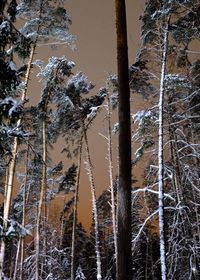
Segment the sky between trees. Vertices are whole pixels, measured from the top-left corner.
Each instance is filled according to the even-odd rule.
[[[63,55],[64,53],[73,60],[76,61],[76,69],[80,69],[87,74],[89,78],[96,86],[94,91],[104,85],[108,74],[115,73],[117,68],[116,53],[115,14],[114,1],[108,1],[104,0],[100,1],[96,0],[93,1],[89,0],[84,1],[80,0],[72,0],[66,2],[66,8],[72,19],[72,25],[70,29],[73,34],[77,36],[76,47],[74,51],[62,46],[55,50],[55,55]],[[108,186],[107,165],[105,158],[107,151],[107,146],[106,141],[98,133],[105,133],[106,125],[102,124],[103,114],[100,114],[95,121],[95,126],[92,126],[89,135],[91,142],[92,159],[95,163],[95,174],[98,194]],[[127,17],[129,52],[129,57],[130,63],[134,62],[136,53],[140,46],[140,32],[141,24],[139,18],[143,11],[144,7],[144,0],[135,2],[128,0],[126,4],[127,12]],[[91,205],[85,202],[91,197],[88,185],[88,179],[83,169],[81,183],[83,187],[80,190],[79,216],[85,227],[89,230],[91,223]],[[57,150],[63,144],[59,143],[52,153],[53,157],[57,160],[61,160],[65,161],[65,155],[60,154],[58,158]],[[37,56],[48,57],[49,51],[47,45],[39,49]],[[138,109],[143,105],[143,99],[138,96],[134,100],[134,110]],[[52,219],[57,218],[60,201],[55,202],[55,203],[55,211],[52,215]],[[34,85],[34,91],[40,86],[33,81]],[[140,174],[140,166],[136,172]],[[116,113],[113,119],[114,120],[117,118]],[[115,136],[115,141],[117,140]]]

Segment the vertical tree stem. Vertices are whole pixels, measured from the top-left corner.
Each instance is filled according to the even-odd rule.
[[[74,208],[73,213],[73,221],[72,236],[71,253],[71,280],[74,280],[75,276],[75,244],[76,234],[77,216],[77,209],[79,194],[80,173],[81,169],[82,155],[82,140],[83,136],[81,135],[79,142],[79,152],[78,167],[76,183],[75,190]]]
[[[115,0],[116,14],[117,49],[118,74],[119,90],[119,106],[118,110],[119,114],[119,179],[117,207],[117,232],[118,230],[117,241],[118,252],[117,259],[117,280],[132,280],[132,268],[131,235],[131,187],[132,182],[131,177],[131,135],[130,112],[130,94],[129,83],[128,60],[127,32],[126,21],[126,11],[125,0]]]
[[[42,173],[42,180],[40,196],[38,207],[37,221],[36,226],[35,248],[36,258],[36,270],[35,277],[36,275],[36,280],[39,280],[40,276],[39,262],[40,250],[40,223],[42,215],[42,209],[44,209],[44,217],[45,219],[46,209],[46,174],[47,170],[46,166],[47,154],[46,132],[46,118],[47,117],[43,116],[42,127],[42,133],[43,153],[43,158]],[[46,113],[46,109],[44,113],[45,115]]]
[[[112,150],[111,125],[111,109],[109,93],[108,93],[107,97],[108,107],[107,105],[108,121],[108,153],[109,171],[110,186],[111,198],[111,207],[112,217],[113,231],[114,243],[115,261],[117,261],[117,232],[116,217],[116,213],[115,196],[113,180],[113,165]],[[116,269],[117,267],[117,262],[116,264]]]
[[[163,124],[163,120],[164,98],[164,86],[166,71],[167,49],[168,51],[168,29],[170,18],[169,16],[167,23],[166,28],[165,26],[163,45],[162,61],[161,74],[160,85],[159,106],[159,121],[158,144],[158,165],[159,167],[158,172],[158,176],[159,198],[159,222],[160,244],[160,254],[161,270],[162,280],[166,280],[167,278],[167,270],[166,253],[165,234],[164,211],[164,155],[163,150],[164,148],[163,143],[164,145]]]
[[[23,269],[24,251],[24,237],[20,237],[18,242],[16,258],[15,263],[14,273],[13,276],[13,280],[15,280],[17,276],[18,260],[20,255],[20,268],[19,279],[22,280]],[[26,190],[28,171],[28,166],[29,150],[29,146],[28,146],[26,159],[25,172],[24,188],[23,193],[23,202],[22,219],[22,226],[25,227],[25,218],[26,200]],[[20,254],[20,248],[21,250],[21,257]]]
[[[97,280],[101,280],[102,278],[101,264],[100,247],[99,225],[98,218],[98,213],[97,204],[96,193],[95,189],[94,178],[92,168],[92,164],[90,155],[89,146],[86,129],[85,127],[84,120],[81,118],[83,133],[84,138],[86,147],[86,153],[88,168],[88,173],[90,184],[91,193],[92,197],[92,201],[93,215],[94,220],[95,240],[96,257],[97,271]]]

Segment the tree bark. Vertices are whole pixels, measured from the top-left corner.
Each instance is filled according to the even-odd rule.
[[[0,3],[0,14],[3,14],[4,13],[4,9],[7,3],[7,0],[1,0]]]
[[[112,221],[113,230],[114,248],[115,256],[116,268],[117,266],[117,234],[116,215],[115,194],[114,188],[113,177],[113,166],[112,149],[112,145],[111,126],[111,109],[109,93],[108,92],[107,99],[107,104],[108,124],[108,155],[109,171],[110,187],[111,199],[111,203]]]
[[[14,280],[17,278],[17,274],[19,257],[20,257],[20,266],[19,275],[19,279],[22,280],[23,274],[23,270],[24,252],[24,237],[20,237],[18,241],[17,252],[16,254],[15,265],[13,276],[13,280]],[[25,170],[24,190],[23,191],[23,203],[22,220],[22,227],[25,227],[25,220],[26,202],[26,191],[27,183],[28,171],[29,153],[29,147],[28,145],[27,152]]]
[[[159,198],[159,222],[160,244],[160,254],[161,270],[162,280],[166,280],[167,278],[167,273],[166,250],[165,233],[164,210],[164,155],[163,151],[164,147],[163,120],[164,100],[164,86],[166,71],[166,65],[168,45],[168,29],[170,17],[169,17],[167,21],[167,23],[165,27],[163,44],[162,59],[161,75],[160,84],[159,107],[159,121],[158,144],[158,176]]]
[[[127,34],[126,19],[126,13],[125,0],[115,0],[116,12],[116,21],[117,43],[118,80],[119,84],[119,110],[118,108],[119,116],[119,177],[117,215],[117,228],[118,232],[117,241],[118,248],[117,265],[117,280],[132,280],[132,263],[131,240],[131,183],[132,185],[131,176],[131,135],[130,112],[130,95],[129,82],[128,59]]]
[[[77,209],[79,193],[80,174],[81,169],[82,155],[82,135],[81,135],[79,143],[79,152],[78,169],[76,183],[75,192],[74,207],[73,216],[73,220],[72,237],[71,254],[71,280],[74,280],[75,276],[75,244],[76,234],[77,216]]]
[[[87,167],[88,175],[90,183],[90,187],[92,198],[92,206],[94,223],[95,239],[95,247],[96,255],[97,275],[97,280],[101,280],[102,278],[101,264],[100,245],[99,227],[98,214],[97,204],[96,193],[95,189],[94,178],[92,168],[92,164],[90,154],[88,141],[86,129],[85,124],[83,119],[81,119],[82,124],[83,136],[85,141],[86,149]]]
[[[36,227],[35,247],[36,257],[36,268],[35,279],[38,280],[40,279],[39,258],[40,254],[40,229],[42,213],[42,210],[44,210],[44,220],[46,217],[46,179],[47,169],[46,165],[47,157],[47,150],[46,131],[46,118],[47,117],[43,116],[42,127],[42,134],[43,152],[43,156],[42,179],[41,189],[39,202],[38,207],[38,211]],[[45,115],[46,113],[46,109],[44,113]]]

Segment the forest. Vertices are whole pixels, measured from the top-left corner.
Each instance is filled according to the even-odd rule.
[[[128,60],[126,0],[117,0],[113,1],[116,24],[116,55],[117,72],[110,74],[100,88],[96,88],[84,72],[76,68],[76,62],[67,57],[64,52],[62,56],[56,57],[54,49],[64,45],[73,49],[75,37],[71,32],[72,20],[67,10],[68,0],[0,0],[0,237],[0,280],[70,280],[200,280],[200,41],[200,0],[146,0],[142,14],[137,16],[141,23],[140,44],[133,62]],[[89,134],[99,115],[106,127],[104,138],[107,146],[105,162],[109,184],[99,196],[97,191],[95,173],[96,169],[91,147],[92,139]],[[92,222],[90,230],[86,230],[79,219],[78,209],[80,201],[79,197],[82,186],[82,170],[86,174],[91,197],[85,204],[91,204],[92,214]],[[61,197],[64,202],[60,204],[59,214],[53,222],[50,216],[53,211],[52,203]],[[55,161],[51,152],[54,147],[57,154],[62,151],[69,160],[67,165],[61,161]],[[50,54],[48,61],[43,60],[38,49],[41,44],[46,45]],[[142,99],[144,106],[138,111],[133,100]],[[33,104],[33,94],[39,89],[40,98]],[[58,143],[62,143],[62,149],[57,150]],[[113,139],[118,138],[117,145]]]

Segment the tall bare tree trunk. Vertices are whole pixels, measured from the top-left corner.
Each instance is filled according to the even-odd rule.
[[[164,90],[165,92],[164,86],[166,71],[167,49],[168,51],[168,29],[170,17],[169,17],[167,21],[167,25],[165,27],[163,44],[162,49],[163,47],[162,60],[161,76],[160,83],[159,108],[159,117],[158,148],[158,176],[159,198],[159,222],[160,244],[160,254],[161,270],[162,280],[166,280],[167,278],[167,270],[166,253],[165,234],[164,211],[164,155],[163,151],[164,147],[163,120],[164,98]]]
[[[131,135],[130,112],[130,94],[129,83],[128,60],[127,34],[126,19],[126,11],[125,0],[115,0],[116,12],[117,49],[118,72],[119,90],[119,153],[119,179],[117,207],[117,232],[118,230],[117,239],[118,250],[117,261],[117,280],[132,280],[132,268],[131,235],[131,190],[132,186],[131,173]]]
[[[92,201],[93,217],[94,221],[95,239],[95,247],[96,255],[97,275],[97,280],[101,280],[102,278],[101,264],[100,247],[99,225],[98,218],[98,214],[97,203],[95,187],[94,181],[94,177],[92,167],[93,169],[90,155],[89,146],[86,129],[83,118],[81,121],[82,123],[83,136],[85,141],[86,150],[87,166],[88,175],[90,183],[90,188],[92,197]]]
[[[108,154],[109,172],[110,185],[111,201],[111,205],[112,219],[113,231],[114,247],[115,257],[115,261],[117,261],[117,234],[116,215],[115,194],[114,188],[113,177],[113,166],[112,149],[112,145],[111,120],[111,109],[109,93],[107,95],[107,104],[108,122]],[[116,262],[116,266],[117,268],[117,264]]]
[[[20,253],[21,243],[22,239],[21,237],[18,241],[17,247],[17,251],[16,256],[15,263],[13,276],[13,280],[16,280],[17,274],[18,265],[18,261]]]
[[[76,183],[75,190],[74,208],[73,213],[73,220],[72,237],[71,254],[71,280],[74,280],[75,276],[75,246],[76,234],[77,216],[77,210],[79,194],[80,173],[81,169],[82,157],[82,145],[83,143],[82,138],[83,140],[82,134],[79,141],[79,154],[78,167]]]
[[[40,227],[41,223],[42,211],[44,211],[44,218],[45,220],[46,212],[46,183],[47,169],[46,165],[47,157],[47,150],[46,131],[46,118],[47,117],[43,116],[42,127],[42,136],[43,150],[43,154],[42,161],[43,159],[42,170],[42,179],[40,195],[38,206],[38,210],[36,226],[35,248],[36,259],[35,272],[35,279],[38,280],[40,279],[40,266],[39,268],[40,263],[39,259],[40,255]],[[46,113],[46,109],[44,113],[45,115]]]
[[[0,5],[0,14],[3,14],[4,12],[5,7],[7,3],[7,0],[1,0]]]
[[[24,253],[24,237],[20,237],[18,241],[17,252],[16,254],[15,265],[13,277],[13,280],[15,280],[17,276],[18,262],[20,256],[20,267],[19,279],[22,280],[23,267]],[[23,193],[23,202],[22,219],[22,226],[25,227],[25,219],[26,201],[26,192],[27,178],[29,155],[29,146],[28,146],[26,159],[25,172],[24,188]],[[21,257],[20,255],[20,251],[21,253]]]
[[[18,150],[18,139],[19,138],[15,137],[12,149],[12,156],[8,169],[8,180],[6,181],[5,188],[5,193],[4,208],[3,219],[4,223],[3,225],[4,231],[6,230],[8,221],[10,208],[13,189],[13,185],[15,170],[16,162],[16,158]],[[31,72],[31,67],[35,51],[36,45],[36,41],[31,50],[30,58],[29,59],[28,66],[25,78],[25,84],[23,92],[21,98],[22,103],[26,100],[27,94],[28,84]],[[3,238],[1,242],[0,259],[0,279],[2,279],[3,267],[4,260],[5,254],[5,243]],[[17,127],[20,127],[21,123],[21,118],[20,118],[17,123]]]

